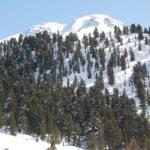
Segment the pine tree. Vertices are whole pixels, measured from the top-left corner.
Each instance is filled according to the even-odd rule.
[[[121,132],[116,123],[114,118],[110,119],[109,120],[107,119],[105,123],[105,129],[104,133],[106,138],[106,145],[108,145],[110,149],[117,149],[121,146],[122,142],[122,136]]]
[[[56,145],[56,140],[54,131],[52,131],[52,133],[50,137],[50,150],[57,150]]]
[[[39,126],[40,130],[39,128],[40,132],[39,130],[41,137],[41,139],[44,140],[45,139],[46,131],[46,124],[44,114],[41,114],[40,126],[39,124],[40,128]]]
[[[46,124],[46,129],[48,134],[51,134],[52,132],[53,126],[54,120],[53,122],[53,117],[52,113],[49,109],[49,107],[47,111]]]
[[[123,35],[128,35],[129,31],[128,27],[126,26],[124,26],[123,29]]]
[[[145,37],[145,44],[148,45],[148,39],[149,38]]]
[[[110,94],[108,89],[106,87],[105,90],[105,100],[107,105],[110,105]]]
[[[74,125],[74,129],[73,133],[74,131],[73,136],[73,140],[72,138],[73,142],[73,146],[74,145],[79,147],[80,145],[81,131],[80,124],[79,123],[75,123]]]
[[[140,146],[139,145],[135,139],[136,138],[132,138],[129,144],[127,145],[126,150],[140,150]]]
[[[150,150],[150,141],[149,137],[146,137],[145,142],[145,150]]]
[[[142,28],[140,24],[138,24],[136,28],[136,29],[138,33],[141,32],[142,32]]]
[[[105,53],[104,49],[99,49],[99,52],[100,62],[102,66],[103,70],[105,70]]]
[[[137,92],[137,96],[140,100],[140,106],[142,110],[142,115],[145,116],[146,110],[146,93],[142,77],[142,73],[143,75],[146,73],[143,74],[141,63],[138,62],[136,66],[134,68],[133,75],[133,79]],[[146,70],[145,68],[144,70]],[[143,77],[144,79],[144,76]]]
[[[97,142],[97,146],[98,150],[104,150],[105,148],[105,144],[104,137],[103,133],[104,134],[102,130],[100,133],[99,131]]]
[[[147,34],[149,33],[147,28],[144,28],[144,33]]]
[[[92,132],[90,132],[88,136],[88,150],[96,150],[96,137],[94,133]]]
[[[94,38],[98,38],[99,37],[99,33],[97,28],[96,26],[93,33],[94,37]]]
[[[136,25],[135,24],[131,24],[130,29],[131,34],[132,33],[136,33],[137,31]]]
[[[126,63],[125,56],[123,54],[121,57],[121,69],[124,70],[126,69]]]
[[[91,69],[90,62],[88,62],[87,67],[87,75],[88,79],[91,79],[92,75]]]
[[[83,44],[84,42],[84,48],[86,49],[89,43],[88,41],[88,37],[85,35],[84,34],[82,41]]]
[[[139,81],[136,86],[137,90],[137,95],[140,99],[140,106],[142,109],[142,115],[145,116],[146,110],[146,96],[144,86],[142,82],[143,81]]]
[[[106,36],[104,32],[103,32],[101,33],[100,34],[100,42],[104,41],[106,38]]]
[[[138,32],[138,40],[143,40],[144,38],[142,31]]]
[[[1,102],[1,98],[0,101],[0,129],[2,127],[3,123],[2,119],[3,117],[3,108]]]
[[[11,112],[10,121],[10,131],[11,135],[16,135],[16,122],[15,117],[13,112]]]
[[[2,124],[3,112],[3,102],[4,96],[3,83],[4,67],[4,66],[2,58],[2,51],[0,47],[0,127],[1,127],[3,123]]]
[[[107,70],[108,82],[111,86],[112,85],[115,83],[115,80],[113,68],[109,62],[107,66]]]
[[[66,114],[65,121],[65,133],[67,137],[67,142],[70,143],[73,130],[73,122],[71,114],[67,113],[69,114]]]
[[[141,43],[139,43],[138,46],[138,50],[141,51],[142,49]]]
[[[135,55],[132,49],[130,51],[130,60],[133,61],[135,60]]]
[[[22,119],[22,129],[24,134],[29,134],[30,133],[29,130],[28,120],[26,116],[24,115],[26,114],[23,114]]]
[[[110,43],[107,37],[104,42],[106,48],[107,47],[108,47]]]
[[[99,76],[96,76],[96,80],[94,86],[95,90],[98,91],[100,90],[101,92],[104,88],[104,84],[103,73],[100,73]]]

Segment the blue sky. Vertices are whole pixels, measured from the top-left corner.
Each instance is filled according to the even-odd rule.
[[[138,23],[144,26],[149,26],[150,24],[150,0],[0,0],[0,39],[19,32],[22,32],[29,28],[33,25],[46,22],[53,21],[66,24],[73,20],[74,18],[90,14],[101,13],[101,14],[105,14],[120,20],[128,24],[134,23]]]

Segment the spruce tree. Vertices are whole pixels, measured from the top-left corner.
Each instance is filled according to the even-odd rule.
[[[121,131],[118,127],[116,123],[114,118],[108,120],[107,118],[105,125],[105,129],[104,133],[106,138],[106,145],[108,145],[110,149],[117,149],[121,146],[122,142],[122,136]]]
[[[97,142],[97,146],[98,150],[104,150],[105,148],[104,134],[102,130],[100,133],[99,131]]]
[[[1,98],[0,101],[0,127],[2,127],[3,123],[2,118],[3,120],[3,108],[1,102]]]
[[[149,38],[145,37],[145,44],[148,45],[148,39]]]
[[[142,49],[141,43],[139,43],[138,46],[138,50],[141,51]]]
[[[107,66],[107,70],[108,82],[111,86],[112,85],[115,83],[115,80],[113,68],[109,62]]]
[[[67,137],[67,142],[70,143],[71,142],[71,138],[73,130],[73,122],[72,117],[70,113],[67,113],[65,119],[65,133]]]
[[[150,148],[150,138],[148,137],[146,137],[145,142],[145,146],[144,144],[145,150],[149,150]]]
[[[44,114],[41,114],[41,118],[39,127],[40,129],[39,128],[40,132],[39,130],[41,137],[41,139],[44,140],[45,139],[46,131],[46,124]]]
[[[105,70],[105,53],[104,49],[101,49],[100,47],[99,52],[100,62],[102,66],[103,70]]]
[[[130,29],[131,34],[132,33],[136,33],[137,32],[136,25],[135,24],[131,24]]]
[[[123,54],[121,57],[121,69],[124,70],[126,69],[126,63],[125,56]]]
[[[96,26],[93,33],[94,37],[94,38],[98,38],[99,37],[99,33],[97,28]]]
[[[74,131],[73,136],[73,140],[72,138],[73,142],[73,145],[80,147],[81,145],[80,144],[81,132],[81,128],[79,123],[75,123],[74,125],[74,129],[73,133]]]
[[[135,59],[135,55],[132,49],[130,51],[130,61],[134,61]]]
[[[94,132],[90,132],[88,135],[88,150],[96,150],[96,137]]]
[[[139,41],[144,39],[144,37],[142,31],[141,31],[139,32],[138,33],[138,39]]]
[[[56,145],[55,133],[52,131],[52,133],[50,137],[50,150],[57,150]]]
[[[139,145],[135,139],[136,138],[132,138],[129,144],[127,145],[126,150],[140,150],[140,146]]]
[[[11,112],[10,121],[10,131],[11,135],[16,135],[16,122],[15,117],[13,112]]]

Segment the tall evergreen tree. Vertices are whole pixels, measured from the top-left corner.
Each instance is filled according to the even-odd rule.
[[[94,38],[98,38],[99,37],[99,33],[97,28],[96,26],[93,33],[94,37]]]
[[[92,131],[90,134],[89,132],[88,139],[88,150],[96,150],[96,137],[94,133]]]
[[[101,132],[99,132],[97,142],[97,146],[98,150],[104,150],[105,148],[104,134],[103,131]]]
[[[16,122],[15,117],[13,112],[11,112],[10,121],[10,131],[11,135],[16,135]]]

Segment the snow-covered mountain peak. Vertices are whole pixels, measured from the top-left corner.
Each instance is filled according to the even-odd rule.
[[[75,20],[68,24],[67,25],[54,22],[50,22],[37,25],[35,25],[28,29],[26,32],[22,33],[21,33],[24,37],[27,36],[35,36],[37,32],[38,33],[40,32],[47,31],[51,36],[53,33],[57,33],[58,31],[64,36],[68,35],[71,32],[75,33],[81,38],[82,38],[84,34],[88,34],[90,33],[92,34],[96,26],[98,28],[99,32],[105,31],[103,32],[107,33],[112,32],[113,34],[114,27],[115,25],[120,27],[121,30],[125,24],[122,22],[110,17],[106,15],[100,14],[92,14],[94,15],[89,15],[81,17],[74,19]],[[1,42],[9,40],[12,36],[13,37],[17,39],[18,39],[19,35],[20,34],[14,35],[13,35],[0,41]]]
[[[32,27],[28,30],[26,31],[24,35],[26,36],[33,35],[33,37],[36,33],[46,31],[44,30],[48,31],[49,34],[56,33],[59,31],[60,33],[62,31],[65,25],[54,22],[47,22],[49,23],[45,23],[37,25],[36,25]]]
[[[92,33],[96,26],[101,33],[101,31],[108,32],[112,32],[114,28],[115,25],[120,27],[122,29],[125,24],[122,22],[112,18],[106,15],[100,14],[92,14],[94,15],[83,16],[85,17],[80,17],[76,19],[66,26],[65,26],[63,30],[63,34],[67,34],[71,32],[74,32],[78,34],[79,35],[87,34],[88,33]]]

